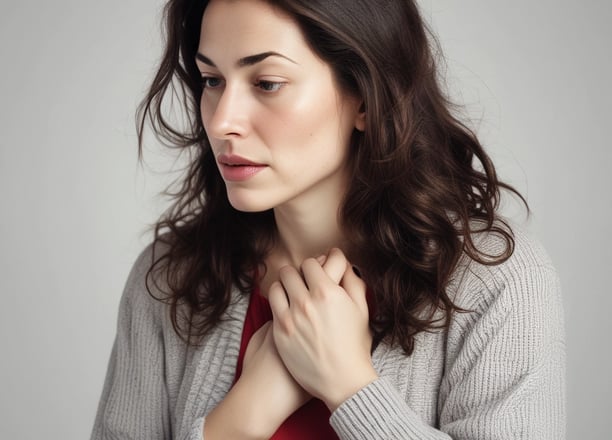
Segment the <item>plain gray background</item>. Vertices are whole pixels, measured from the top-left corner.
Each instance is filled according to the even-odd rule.
[[[174,158],[150,141],[145,156],[149,162],[143,168],[137,162],[133,112],[151,77],[159,52],[159,16],[161,0],[60,0],[58,1],[3,2],[0,18],[0,186],[2,193],[0,224],[0,348],[0,439],[84,439],[89,435],[115,331],[117,307],[124,282],[135,256],[151,237],[146,228],[164,208],[164,199],[154,195],[166,184]],[[497,165],[500,176],[518,187],[528,198],[534,213],[527,226],[544,243],[561,274],[566,312],[568,359],[568,439],[608,438],[611,402],[610,310],[612,306],[608,284],[611,259],[610,220],[612,216],[611,179],[612,147],[608,134],[611,126],[612,78],[612,7],[609,1],[554,1],[422,0],[422,10],[438,34],[447,58],[446,74],[451,94],[466,105],[466,110]],[[517,210],[510,203],[505,210],[511,214]]]

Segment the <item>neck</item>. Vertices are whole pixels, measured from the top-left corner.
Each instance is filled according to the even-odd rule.
[[[328,200],[319,199],[310,203],[303,203],[298,206],[290,204],[275,208],[274,214],[278,232],[277,250],[287,264],[299,267],[305,259],[322,255],[326,255],[331,248],[336,247],[343,249],[345,242],[338,220],[338,210],[341,200],[337,197],[332,197]]]

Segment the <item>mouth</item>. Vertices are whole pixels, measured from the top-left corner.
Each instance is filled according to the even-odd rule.
[[[230,155],[222,154],[218,156],[217,160],[219,164],[230,167],[239,167],[243,166],[258,167],[265,167],[265,164],[255,162],[237,155]]]
[[[236,155],[228,155],[222,154],[217,157],[217,161],[219,165],[219,169],[225,181],[238,182],[246,181],[261,171],[268,167],[266,164],[258,163]]]

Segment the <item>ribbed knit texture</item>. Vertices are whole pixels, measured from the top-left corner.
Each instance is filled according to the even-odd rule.
[[[545,252],[519,230],[515,230],[516,248],[512,258],[499,266],[484,266],[464,258],[455,272],[449,291],[458,305],[470,311],[455,315],[448,332],[439,331],[418,334],[413,355],[406,357],[400,349],[381,342],[373,354],[373,363],[380,377],[343,403],[331,416],[330,422],[342,440],[404,439],[409,440],[449,439],[460,440],[515,440],[524,439],[563,440],[565,436],[565,355],[562,308],[558,278]],[[152,299],[146,290],[144,281],[151,257],[149,247],[138,258],[128,279],[119,309],[118,328],[91,440],[114,439],[202,439],[205,417],[225,396],[233,380],[248,298],[235,294],[236,299],[227,312],[227,318],[204,341],[200,348],[187,348],[174,333],[166,305]],[[502,242],[493,235],[478,236],[480,249],[491,254],[501,251]]]

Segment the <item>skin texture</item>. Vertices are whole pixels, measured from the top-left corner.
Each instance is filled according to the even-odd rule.
[[[273,336],[278,351],[286,367],[298,383],[310,394],[324,401],[331,411],[335,410],[339,405],[365,385],[376,379],[377,375],[371,364],[370,351],[372,340],[368,325],[368,307],[366,299],[366,287],[362,280],[357,276],[341,251],[333,248],[323,266],[314,258],[305,260],[301,267],[301,273],[291,266],[284,266],[280,272],[280,281],[275,282],[270,289],[269,298],[273,313]]]
[[[334,200],[342,192],[346,176],[345,164],[349,138],[356,124],[360,102],[356,97],[344,96],[336,87],[330,68],[309,49],[299,29],[291,20],[258,1],[241,0],[236,2],[212,1],[205,11],[199,52],[214,63],[216,68],[198,60],[198,65],[205,79],[205,87],[201,103],[203,123],[215,154],[234,154],[266,166],[264,170],[246,181],[226,181],[228,197],[234,208],[244,211],[263,211],[271,208],[286,210],[318,207],[321,200]],[[288,57],[291,61],[279,56],[270,56],[253,65],[241,66],[235,64],[243,57],[273,51]]]
[[[202,74],[204,89],[201,104],[201,118],[226,185],[228,197],[233,207],[244,212],[273,209],[278,229],[278,239],[266,261],[267,271],[260,283],[263,294],[269,296],[274,318],[254,335],[248,346],[242,376],[221,403],[208,415],[204,428],[205,438],[269,438],[281,423],[312,396],[321,398],[332,411],[347,398],[377,377],[370,360],[371,337],[368,327],[368,314],[364,284],[354,273],[341,248],[344,239],[337,218],[338,209],[346,189],[349,142],[353,130],[363,130],[364,114],[360,113],[361,99],[342,92],[335,83],[331,69],[311,51],[298,27],[289,17],[258,0],[213,0],[204,12],[197,64]],[[257,164],[257,172],[239,180],[227,176],[226,156],[236,156]],[[260,56],[245,63],[245,57],[272,52],[279,55]]]
[[[243,182],[226,181],[228,198],[235,208],[244,211],[261,211],[274,208],[283,263],[298,267],[305,258],[325,254],[335,245],[341,245],[342,235],[337,225],[337,209],[344,193],[347,179],[346,158],[350,136],[355,128],[363,129],[365,115],[359,112],[361,99],[343,93],[337,88],[330,67],[317,57],[307,45],[298,27],[289,17],[258,0],[216,1],[211,2],[204,13],[199,52],[207,57],[216,67],[196,60],[206,86],[201,100],[202,120],[215,156],[233,154],[263,165],[265,169]],[[244,57],[274,50],[293,61],[277,56],[271,56],[253,65],[239,67],[236,62]]]

